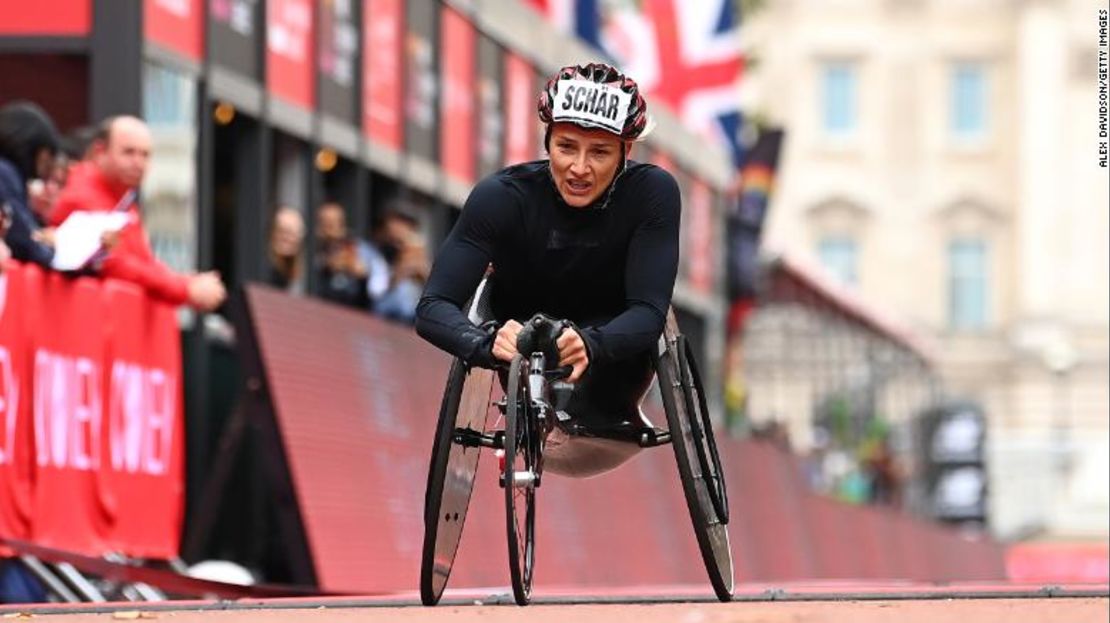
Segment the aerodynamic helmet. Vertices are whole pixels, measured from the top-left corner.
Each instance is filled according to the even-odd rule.
[[[605,130],[627,141],[637,140],[648,126],[647,107],[636,82],[618,71],[615,67],[602,63],[590,63],[585,65],[570,65],[559,70],[546,84],[538,99],[537,108],[539,117],[550,129],[550,125],[557,122],[567,122],[586,128],[593,128]]]

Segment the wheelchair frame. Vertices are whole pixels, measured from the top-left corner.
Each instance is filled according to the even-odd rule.
[[[502,449],[505,461],[498,480],[505,493],[510,575],[514,598],[520,606],[530,602],[535,558],[535,496],[542,481],[544,440],[554,414],[549,400],[542,353],[516,356],[509,369],[504,399],[495,403],[490,400],[496,372],[469,367],[456,358],[451,367],[440,411],[429,469],[425,501],[425,528],[420,587],[422,603],[433,606],[440,600],[448,580],[460,540],[482,448]],[[698,546],[715,593],[720,601],[731,601],[734,585],[733,568],[727,525],[729,517],[727,491],[696,362],[670,311],[653,360],[668,425],[667,431],[645,428],[636,440],[623,440],[646,448],[671,443]],[[487,430],[487,415],[492,405],[504,415],[504,430]],[[468,306],[470,319],[476,322],[489,315],[479,313],[483,287]]]

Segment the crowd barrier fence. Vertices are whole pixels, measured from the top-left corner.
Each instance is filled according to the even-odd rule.
[[[10,261],[0,274],[0,536],[96,557],[112,551],[133,557],[167,559],[178,555],[184,499],[181,348],[174,306],[149,299],[135,284],[87,277],[73,277]]]

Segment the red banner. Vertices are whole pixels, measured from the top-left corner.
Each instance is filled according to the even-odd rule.
[[[402,72],[403,68],[402,44],[404,29],[404,6],[401,0],[366,0],[363,12],[363,130],[369,139],[381,145],[397,151],[403,148]]]
[[[143,20],[145,38],[166,48],[182,55],[191,60],[199,62],[203,57],[204,23],[204,3],[200,0],[145,0]]]
[[[473,182],[476,171],[476,162],[474,156],[474,143],[476,131],[475,100],[477,35],[474,26],[456,10],[443,6],[441,16],[441,57],[443,97],[440,109],[440,145],[441,163],[446,173],[464,182]]]
[[[146,299],[134,285],[86,278],[72,279],[31,266],[9,263],[0,277],[0,412],[4,415],[0,449],[0,537],[30,539],[41,545],[92,555],[115,551],[139,557],[166,558],[177,556],[183,498],[180,346],[173,307]]]
[[[26,289],[40,291],[41,306],[37,310],[25,309],[31,319],[28,354],[32,362],[32,402],[36,474],[33,501],[32,540],[47,546],[90,553],[106,550],[107,520],[100,505],[99,476],[102,461],[104,341],[102,331],[104,318],[98,282],[82,278],[63,288],[58,275],[44,273],[34,265],[23,268]]]
[[[110,312],[105,325],[107,336],[104,408],[104,471],[106,486],[101,498],[113,524],[110,546],[113,550],[126,549],[134,556],[160,558],[176,555],[176,549],[167,549],[167,536],[176,535],[182,520],[183,478],[183,421],[179,414],[180,399],[181,359],[176,333],[176,316],[171,306],[150,303],[130,284],[109,281],[103,285],[103,297]]]
[[[266,38],[266,76],[268,89],[274,94],[294,104],[310,109],[315,106],[315,75],[312,55],[314,48],[313,32],[314,4],[312,0],[269,0],[266,4],[267,33]]]
[[[505,164],[514,164],[533,160],[537,151],[536,138],[536,126],[538,122],[535,111],[535,104],[537,95],[534,91],[534,72],[530,64],[519,55],[507,52],[505,56],[504,82],[505,88]]]
[[[716,247],[713,230],[712,199],[711,191],[706,183],[698,179],[694,179],[690,186],[689,204],[684,207],[685,216],[690,220],[684,242],[684,254],[689,254],[689,258],[687,278],[690,285],[699,292],[710,294],[713,289],[713,269]]]
[[[1056,583],[1065,582],[1105,584],[1110,580],[1110,546],[1104,541],[1071,542],[1019,543],[1009,547],[1006,556],[1006,565],[1009,579],[1014,582],[1033,583]]]
[[[32,301],[24,290],[21,272],[13,274],[0,272],[0,533],[20,538],[30,537],[31,487],[33,475],[32,434],[29,424],[31,409],[30,375],[27,368],[26,345],[25,308],[38,309],[37,301]]]
[[[48,2],[0,2],[0,34],[14,36],[86,36],[91,30],[91,0],[52,0]]]

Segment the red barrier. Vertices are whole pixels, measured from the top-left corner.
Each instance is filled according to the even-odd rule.
[[[1023,543],[1009,547],[1006,556],[1006,563],[1009,576],[1013,581],[1032,583],[1056,583],[1065,582],[1106,584],[1110,579],[1110,545],[1105,541],[1067,542]]]
[[[107,485],[101,498],[114,526],[109,541],[112,549],[127,549],[132,555],[151,558],[165,558],[177,555],[177,535],[182,522],[184,429],[180,411],[181,359],[175,312],[171,306],[151,303],[135,288],[126,283],[109,281],[104,286],[106,308],[112,310],[106,323],[107,343],[105,374],[104,421],[107,433],[104,437],[104,473]]]
[[[6,265],[0,283],[0,412],[5,415],[0,458],[0,537],[31,540],[45,546],[91,555],[114,551],[140,557],[165,558],[177,555],[183,498],[180,346],[173,307],[147,299],[135,286],[126,283],[65,276],[12,262]]]
[[[104,341],[102,304],[99,283],[86,277],[63,284],[61,275],[43,273],[37,266],[27,266],[23,268],[26,289],[40,292],[40,307],[23,310],[31,319],[28,354],[32,362],[34,444],[36,465],[32,518],[32,540],[49,547],[89,553],[106,550],[107,518],[102,510],[99,473],[102,458]]]
[[[0,275],[0,413],[2,417],[0,429],[0,533],[26,539],[30,533],[31,501],[31,487],[33,474],[32,433],[30,425],[31,376],[28,372],[28,360],[24,355],[26,348],[25,310],[31,301],[29,293],[25,291],[21,272],[5,272]]]
[[[426,471],[448,359],[406,329],[369,316],[316,301],[294,298],[260,286],[247,288],[251,330],[266,378],[273,415],[319,587],[333,591],[413,590],[418,584]],[[969,542],[938,526],[885,509],[852,507],[809,492],[796,457],[769,444],[719,436],[733,512],[730,531],[739,582],[796,579],[998,580],[1005,577],[1000,546],[988,541]],[[537,498],[537,586],[591,586],[705,584],[709,591],[670,446],[646,450],[619,469],[592,479],[574,480],[548,474]],[[484,452],[451,581],[453,587],[504,586],[508,580],[503,489],[498,488],[493,453]],[[646,409],[660,425],[665,421],[657,404]]]

